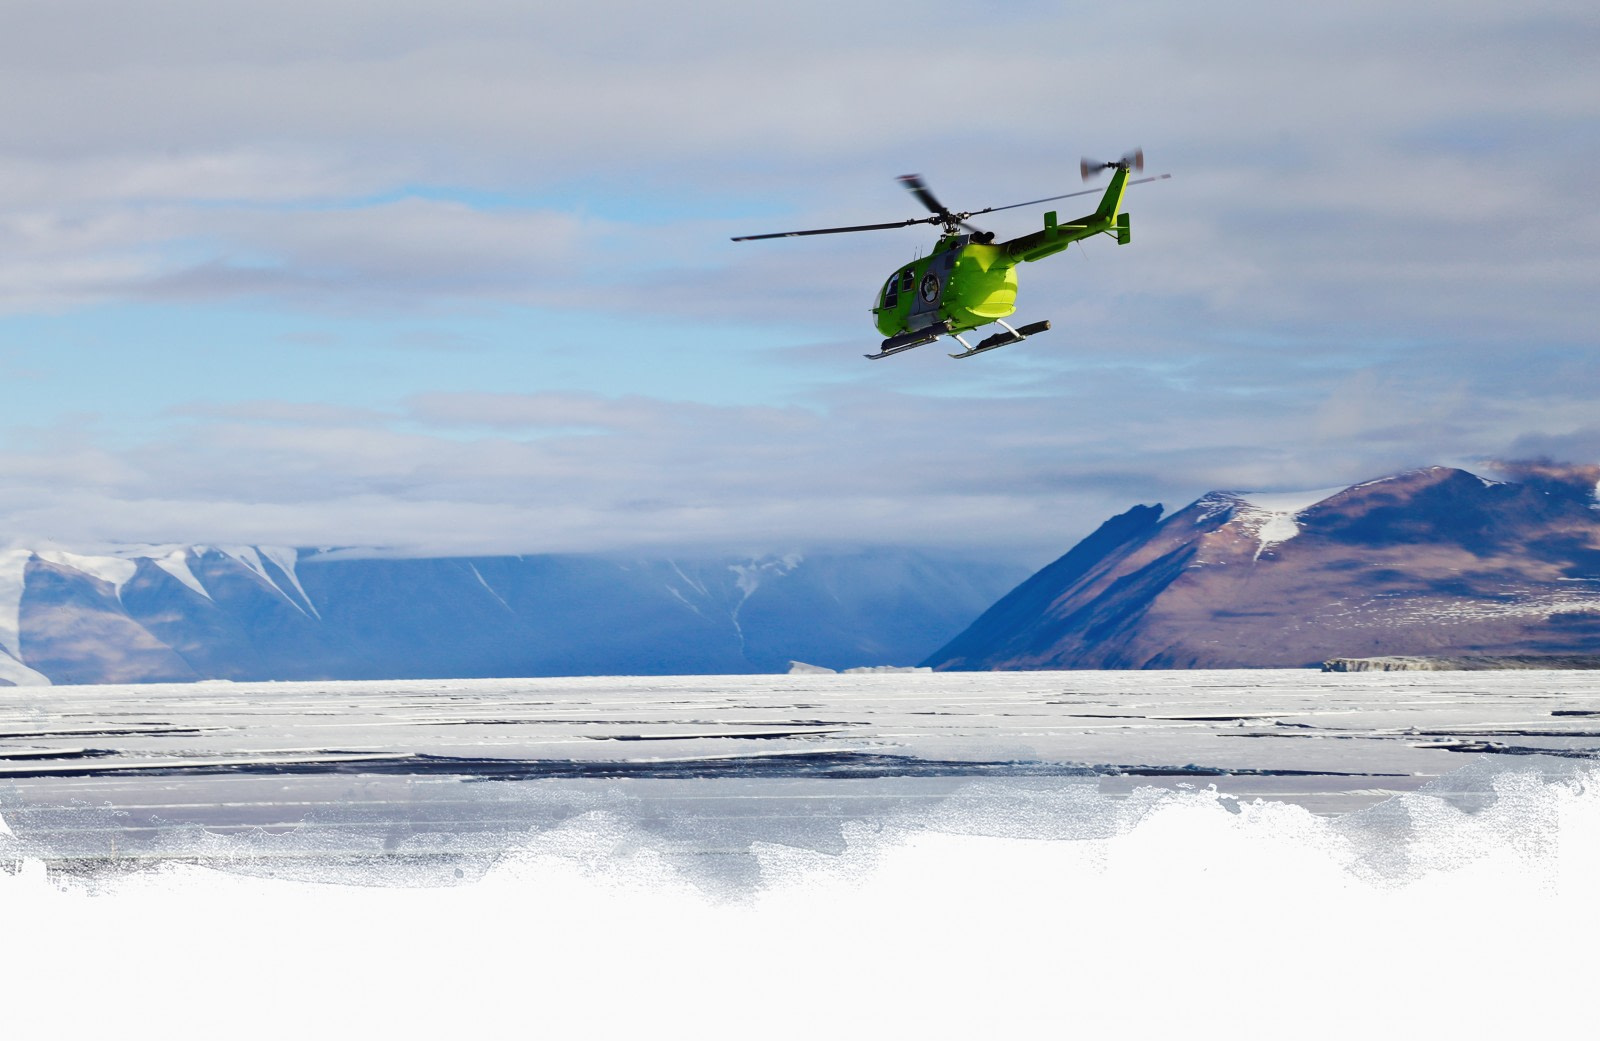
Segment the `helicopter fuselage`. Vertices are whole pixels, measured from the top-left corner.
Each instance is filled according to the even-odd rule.
[[[1001,245],[973,242],[971,235],[943,236],[930,255],[898,269],[881,288],[873,311],[879,331],[885,336],[921,329],[947,320],[956,332],[978,327],[1015,313],[1018,282],[1014,260]]]
[[[1017,264],[1035,261],[1065,250],[1072,243],[1102,233],[1113,235],[1120,245],[1130,241],[1128,214],[1118,212],[1127,176],[1125,167],[1116,170],[1096,212],[1066,224],[1059,223],[1055,211],[1045,213],[1043,229],[998,244],[991,233],[943,235],[930,254],[898,269],[880,288],[872,311],[878,331],[887,338],[948,323],[948,332],[959,333],[1004,319],[1015,312],[1018,287]]]

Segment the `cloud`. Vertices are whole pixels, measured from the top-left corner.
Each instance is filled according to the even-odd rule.
[[[1474,437],[1462,421],[1469,399],[1411,413],[1407,389],[1360,378],[1323,398],[1324,413],[1353,398],[1360,407],[1338,414],[1337,429],[1306,436],[1307,399],[1267,399],[1195,415],[1177,410],[1188,390],[1129,369],[1104,373],[1081,388],[1028,396],[944,398],[842,387],[813,407],[734,406],[580,393],[431,392],[390,411],[271,401],[183,408],[180,424],[145,442],[122,450],[96,445],[93,432],[57,442],[41,435],[31,452],[10,454],[0,464],[10,495],[0,511],[0,530],[74,545],[107,542],[255,542],[388,546],[416,552],[513,552],[739,545],[770,549],[830,542],[973,546],[1040,563],[1133,502],[1162,501],[1172,509],[1211,489],[1301,488],[1356,481],[1424,463],[1473,463],[1510,439]],[[1537,405],[1507,415],[1504,430],[1523,428]]]
[[[1585,500],[1590,500],[1600,493],[1600,463],[1581,463],[1561,462],[1546,458],[1493,462],[1492,467],[1508,480],[1520,483],[1537,483],[1549,486],[1558,486],[1576,492]]]
[[[693,317],[818,315],[818,301],[859,300],[922,236],[728,248],[727,233],[914,216],[919,211],[889,180],[913,164],[960,206],[1002,204],[1064,186],[1077,153],[1142,143],[1175,181],[1134,194],[1139,285],[1171,332],[1183,310],[1199,306],[1213,320],[1255,325],[1333,321],[1362,334],[1577,337],[1600,228],[1571,169],[1598,159],[1596,75],[1576,42],[1594,34],[1580,6],[1414,5],[1403,12],[1362,4],[1291,13],[1246,2],[1201,14],[1179,3],[1059,13],[1036,7],[967,28],[971,54],[1004,63],[1006,76],[947,85],[905,39],[904,12],[825,2],[796,12],[719,3],[685,12],[614,5],[434,4],[345,3],[275,5],[271,20],[196,2],[77,5],[72,19],[26,3],[0,52],[0,209],[48,229],[16,243],[6,305],[19,310],[129,299],[265,298],[380,310],[462,298]],[[928,24],[967,20],[958,4],[919,7]],[[404,194],[420,184],[466,191],[456,203]],[[1037,222],[1026,212],[999,221],[1010,234]],[[592,212],[562,215],[541,194]]]
[[[260,12],[191,0],[143,3],[13,4],[0,46],[0,310],[7,371],[31,373],[26,428],[0,432],[5,528],[91,538],[324,542],[539,549],[738,539],[993,542],[1044,553],[1136,501],[1180,502],[1211,488],[1319,487],[1415,465],[1519,454],[1593,459],[1600,377],[1591,315],[1600,236],[1588,175],[1600,157],[1600,88],[1592,13],[1579,3],[1349,4],[1290,10],[1259,3],[1116,5],[1080,10],[1017,4],[973,22],[964,4],[875,9],[826,0],[791,10],[718,2],[686,11],[632,3],[284,1]],[[1052,319],[1050,336],[957,364],[932,347],[873,365],[869,297],[887,273],[929,246],[926,230],[733,245],[729,235],[920,216],[893,176],[920,171],[951,206],[979,208],[1076,188],[1076,156],[1139,145],[1173,180],[1130,190],[1133,245],[1098,241],[1022,271],[1019,320]],[[122,391],[83,424],[85,372]],[[986,225],[1008,237],[1034,228],[1038,211],[995,213]],[[258,389],[260,371],[292,364],[298,386]],[[963,49],[952,56],[928,29],[960,25]],[[132,312],[168,317],[169,330],[123,320]],[[516,316],[500,325],[465,318],[496,310]],[[100,352],[75,339],[94,321]]]
[[[1513,442],[1507,455],[1511,458],[1531,458],[1581,460],[1600,459],[1600,423],[1578,421],[1561,430],[1561,424],[1529,424],[1530,427],[1541,426],[1546,428],[1532,430],[1517,437]]]

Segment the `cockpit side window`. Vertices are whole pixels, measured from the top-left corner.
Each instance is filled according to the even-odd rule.
[[[888,281],[883,293],[882,308],[894,308],[897,304],[898,298],[897,288],[899,279],[892,276]]]
[[[910,292],[914,286],[915,278],[913,271],[908,269],[901,273],[900,280],[900,289],[904,292]]]

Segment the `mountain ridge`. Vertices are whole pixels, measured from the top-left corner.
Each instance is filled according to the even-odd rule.
[[[130,546],[122,554],[18,549],[0,552],[0,684],[188,681],[202,679],[378,679],[556,675],[773,673],[799,658],[838,668],[883,664],[911,666],[998,597],[1025,569],[961,555],[879,549],[762,556],[683,556],[665,559],[576,554],[413,558],[248,546]]]
[[[1089,544],[1106,538],[1107,526],[1023,584],[922,664],[941,669],[1000,669],[1312,667],[1334,657],[1591,653],[1600,648],[1600,507],[1595,491],[1600,468],[1542,466],[1517,481],[1490,481],[1460,469],[1428,466],[1308,497],[1211,492],[1162,520],[1157,507],[1137,507],[1106,525],[1142,515],[1140,529],[1110,546]],[[1077,554],[1071,581],[1041,580]]]

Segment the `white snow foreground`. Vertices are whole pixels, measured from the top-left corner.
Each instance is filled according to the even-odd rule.
[[[1472,815],[1413,795],[1405,808],[1418,831],[1389,852],[1412,869],[1402,880],[1371,878],[1339,823],[1280,803],[1235,803],[1206,790],[1135,796],[1109,837],[1048,841],[997,836],[953,821],[941,830],[853,832],[848,850],[835,856],[774,845],[759,850],[769,886],[744,902],[722,902],[679,880],[673,864],[597,810],[539,836],[471,883],[431,888],[337,886],[179,866],[85,885],[24,859],[0,875],[8,941],[0,949],[11,1037],[69,1036],[98,1013],[82,1004],[83,980],[95,980],[93,1009],[145,1007],[154,988],[182,981],[182,1017],[165,1026],[171,1037],[210,1037],[223,1022],[230,1037],[275,1037],[309,1013],[321,1032],[403,1037],[456,1035],[463,1021],[612,1037],[661,1035],[663,1022],[692,1023],[696,1036],[1027,1037],[1061,1024],[1114,1036],[1441,1037],[1460,1025],[1463,979],[1493,998],[1470,1003],[1475,1033],[1525,1036],[1531,1008],[1546,1034],[1577,1026],[1592,969],[1587,958],[1546,956],[1571,949],[1572,923],[1600,920],[1600,784],[1544,784],[1513,774],[1497,782],[1498,802]],[[261,1009],[261,980],[295,998],[291,1008]],[[1514,923],[1515,951],[1496,941],[1493,922]]]

